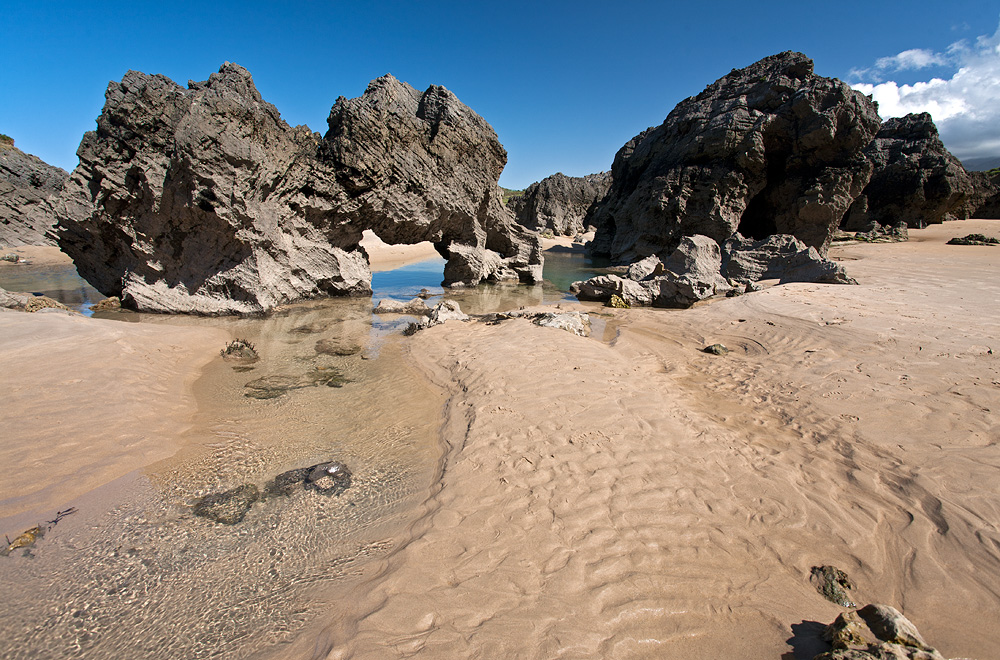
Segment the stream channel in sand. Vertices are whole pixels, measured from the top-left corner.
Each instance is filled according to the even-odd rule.
[[[0,656],[7,658],[117,658],[248,657],[267,654],[337,608],[338,588],[360,578],[367,560],[387,556],[408,540],[408,526],[436,488],[443,452],[439,437],[444,396],[404,360],[401,331],[414,318],[373,315],[371,299],[300,303],[262,319],[212,318],[115,313],[105,316],[127,322],[214,326],[253,343],[262,359],[250,368],[214,359],[194,385],[199,410],[179,453],[64,504],[78,510],[60,521],[31,552],[17,551],[3,560]],[[192,515],[190,506],[198,497],[249,483],[262,485],[281,472],[332,460],[344,461],[354,474],[351,488],[334,498],[309,491],[256,503],[240,524],[226,527]],[[546,276],[556,282],[539,286],[487,286],[448,293],[467,313],[484,313],[563,300],[569,282],[591,276],[591,269],[578,254],[556,253],[547,258]],[[101,296],[77,276],[72,265],[7,269],[0,276],[0,287],[44,293],[84,312]],[[387,296],[407,300],[425,287],[440,300],[443,259],[436,259],[373,275],[374,301]],[[246,383],[273,374],[301,378],[336,371],[348,380],[342,387],[306,386],[265,401],[247,396]],[[0,510],[2,531],[12,536],[41,521],[38,511],[16,515]],[[128,419],[108,419],[108,425],[128,424]]]

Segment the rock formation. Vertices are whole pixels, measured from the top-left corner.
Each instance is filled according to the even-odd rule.
[[[48,165],[37,157],[23,152],[14,146],[14,141],[3,134],[0,138],[0,245],[11,246],[36,245],[55,245],[55,240],[47,234],[55,223],[55,218],[48,200],[60,191],[69,174],[60,168]]]
[[[839,615],[833,623],[826,627],[822,638],[832,646],[830,651],[816,655],[813,660],[883,660],[891,658],[895,660],[945,660],[944,656],[926,642],[917,629],[903,614],[891,606],[879,604],[870,604],[860,609],[847,611]]]
[[[919,228],[948,220],[969,218],[970,212],[970,199],[973,195],[973,182],[958,159],[945,148],[929,113],[920,113],[887,120],[864,151],[875,167],[870,181],[845,215],[842,225],[847,231],[866,231],[876,223],[892,226],[901,221],[911,228]]]
[[[1000,171],[992,170],[988,172],[969,172],[973,187],[973,191],[970,202],[969,217],[988,219],[1000,219]]]
[[[839,81],[814,75],[812,60],[799,53],[788,52],[769,57],[722,77],[697,96],[681,101],[659,127],[651,128],[629,141],[614,158],[611,190],[585,221],[598,227],[591,253],[609,256],[618,263],[629,263],[653,254],[667,254],[677,246],[683,236],[702,234],[721,244],[736,232],[758,240],[777,233],[790,234],[824,254],[846,210],[867,184],[873,167],[864,152],[881,125],[872,100]]]
[[[81,275],[106,296],[119,296],[126,306],[155,312],[242,313],[266,311],[286,301],[320,296],[369,294],[371,276],[365,251],[359,245],[363,229],[372,229],[388,243],[412,243],[429,240],[446,259],[445,283],[465,285],[508,279],[541,280],[541,255],[536,237],[517,225],[501,203],[497,182],[507,156],[490,126],[444,87],[432,86],[422,93],[388,75],[373,81],[359,99],[338,98],[330,113],[326,136],[284,123],[275,107],[263,101],[247,70],[228,62],[203,82],[189,82],[186,90],[165,77],[129,71],[119,83],[110,83],[96,132],[86,133],[78,151],[80,161],[57,204],[59,246],[73,258]]]
[[[593,300],[609,303],[616,298],[627,306],[651,305],[657,307],[684,308],[717,294],[737,295],[745,291],[756,290],[755,283],[767,279],[777,279],[780,283],[795,282],[812,282],[836,284],[858,284],[849,278],[841,265],[820,256],[816,249],[801,242],[793,236],[780,234],[755,241],[737,233],[720,247],[713,239],[699,235],[683,237],[677,249],[664,262],[654,255],[631,264],[623,276],[615,274],[600,275],[571,285],[570,289],[580,300]]]
[[[549,231],[557,235],[575,236],[585,231],[584,220],[592,206],[606,194],[611,184],[611,172],[605,172],[581,177],[570,177],[557,173],[529,186],[522,196],[512,198],[507,205],[513,211],[518,222],[525,227],[540,232]]]

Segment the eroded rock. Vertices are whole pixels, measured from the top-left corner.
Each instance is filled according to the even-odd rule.
[[[874,223],[891,226],[903,221],[909,228],[920,228],[945,221],[970,218],[970,201],[974,194],[974,184],[959,160],[952,155],[943,144],[930,114],[920,113],[886,120],[864,152],[874,165],[871,179],[845,215],[842,226],[849,231],[866,231]]]
[[[14,145],[14,141],[3,135],[0,139],[0,245],[11,246],[36,245],[54,245],[55,241],[50,234],[56,219],[50,199],[58,195],[69,175],[65,170],[47,164],[37,157],[23,152]]]
[[[791,235],[773,235],[757,241],[746,238],[738,233],[725,242],[723,249],[723,273],[732,282],[742,284],[768,279],[778,279],[781,283],[794,282],[811,282],[835,284],[858,284],[848,276],[842,265],[822,257],[815,248],[809,247]]]
[[[845,572],[833,566],[824,565],[812,567],[810,579],[817,590],[823,597],[832,602],[847,607],[855,607],[855,603],[851,599],[849,593],[855,586]]]
[[[525,227],[538,232],[549,231],[557,235],[574,236],[585,231],[584,221],[591,207],[607,193],[611,183],[611,172],[604,172],[581,177],[571,177],[558,173],[530,185],[521,196],[512,198],[507,205],[513,212],[518,222]]]
[[[165,77],[132,71],[109,85],[96,132],[86,133],[78,151],[80,160],[59,200],[59,246],[73,258],[81,275],[105,295],[120,297],[125,306],[150,311],[212,314],[261,312],[288,301],[332,295],[369,295],[371,277],[366,254],[359,244],[364,229],[372,229],[388,243],[413,243],[428,240],[449,260],[445,270],[446,283],[468,285],[505,279],[541,281],[541,255],[537,237],[517,224],[501,202],[497,181],[507,157],[490,125],[443,87],[432,86],[422,93],[388,75],[373,81],[360,98],[338,99],[331,111],[325,136],[285,124],[276,108],[262,99],[247,70],[228,62],[203,82],[190,82],[186,90]]]
[[[815,656],[813,660],[946,660],[939,652],[925,642],[913,624],[899,611],[889,606],[872,604],[855,611],[843,613],[824,631],[823,638],[831,644],[832,650]]]
[[[814,75],[812,61],[801,53],[784,52],[725,75],[698,95],[680,102],[659,127],[648,129],[625,144],[616,156],[612,169],[613,183],[606,198],[597,204],[587,220],[598,228],[590,249],[594,255],[606,255],[620,263],[630,263],[652,254],[669,254],[684,236],[700,234],[722,243],[738,231],[756,240],[775,234],[791,234],[824,256],[832,233],[853,201],[868,183],[873,167],[864,151],[882,125],[872,100],[838,80]]]

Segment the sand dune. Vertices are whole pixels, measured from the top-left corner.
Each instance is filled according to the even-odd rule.
[[[842,609],[820,597],[807,580],[811,566],[829,563],[846,570],[858,583],[857,600],[898,606],[947,657],[995,658],[1000,626],[1000,423],[1000,366],[993,343],[1000,334],[1000,248],[944,246],[948,237],[978,231],[995,234],[1000,222],[966,221],[915,231],[909,244],[852,246],[835,250],[861,286],[794,284],[681,312],[650,310],[614,311],[619,335],[609,344],[514,320],[497,326],[450,323],[415,336],[410,352],[430,377],[449,391],[441,487],[412,529],[414,540],[341,600],[355,609],[289,647],[287,655],[339,658],[427,657],[627,658],[806,657],[819,652],[815,632]],[[698,352],[716,341],[734,350],[723,358]]]

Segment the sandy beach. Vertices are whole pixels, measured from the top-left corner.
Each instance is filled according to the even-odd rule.
[[[440,475],[393,548],[366,561],[351,580],[318,597],[332,607],[265,656],[296,658],[476,657],[699,658],[741,657],[808,658],[823,650],[815,634],[843,609],[821,598],[808,579],[811,566],[832,563],[856,581],[855,600],[895,605],[946,657],[995,658],[1000,615],[1000,423],[1000,343],[1000,248],[945,246],[946,239],[974,232],[997,234],[1000,221],[961,221],[911,231],[910,243],[834,247],[832,256],[843,261],[860,286],[793,284],[683,310],[614,310],[572,302],[561,307],[588,311],[605,325],[604,337],[582,338],[515,319],[498,325],[452,322],[419,333],[404,344],[405,356],[444,397]],[[193,385],[230,335],[217,327],[131,324],[50,313],[0,312],[0,352],[7,403],[0,412],[7,474],[1,485],[2,518],[50,509],[176,453],[197,411]],[[387,250],[368,244],[374,270],[425,257],[425,249]],[[726,356],[706,355],[700,349],[717,341],[731,349]]]
[[[997,447],[1000,368],[993,343],[1000,330],[1000,249],[944,245],[948,238],[973,232],[996,233],[997,221],[962,221],[911,232],[910,243],[834,248],[861,286],[793,284],[680,312],[644,309],[613,311],[619,334],[608,344],[515,320],[496,325],[450,323],[415,336],[410,353],[431,379],[449,392],[443,436],[447,449],[439,491],[413,529],[413,541],[343,599],[358,606],[315,638],[306,634],[283,657],[376,658],[392,657],[807,658],[823,650],[816,633],[842,609],[820,597],[808,579],[811,566],[833,563],[853,577],[858,603],[883,602],[901,609],[946,657],[995,658],[1000,620],[1000,451]],[[721,341],[733,351],[722,357],[700,353],[702,346]]]

